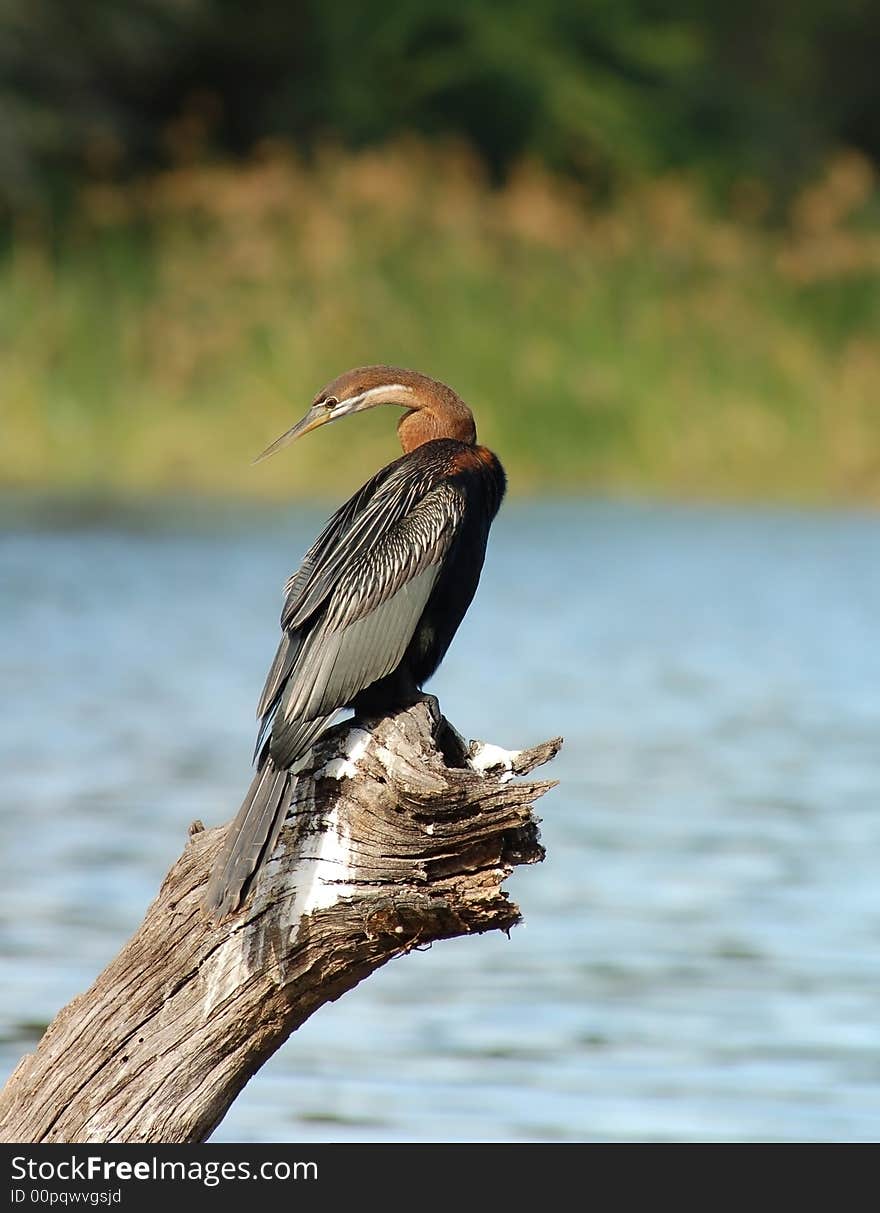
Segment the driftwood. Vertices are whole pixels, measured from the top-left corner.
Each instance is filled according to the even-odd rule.
[[[243,910],[218,925],[207,920],[199,906],[203,888],[225,832],[195,825],[183,854],[167,875],[139,930],[91,987],[58,1013],[34,1052],[24,1057],[0,1094],[0,1141],[198,1143],[209,1136],[249,1078],[306,1018],[393,958],[434,940],[514,926],[521,914],[500,886],[515,866],[544,858],[530,804],[554,783],[513,781],[556,755],[561,738],[518,753],[479,743],[468,745],[442,717],[435,699],[427,698],[386,721],[346,722],[325,734],[302,763],[295,801],[275,850]]]

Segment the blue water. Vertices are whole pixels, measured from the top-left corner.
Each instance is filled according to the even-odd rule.
[[[880,1135],[880,528],[874,516],[567,503],[513,504],[497,520],[479,594],[432,689],[461,732],[515,748],[563,732],[566,746],[548,772],[562,781],[539,805],[547,859],[508,882],[527,919],[512,935],[455,940],[396,961],[306,1023],[252,1081],[214,1136],[217,1141],[873,1141]],[[0,1069],[8,1073],[61,1005],[87,986],[134,929],[197,816],[212,825],[231,817],[248,781],[256,699],[276,643],[280,587],[324,517],[316,509],[129,511],[122,516],[14,510],[7,504],[0,533],[0,809]]]

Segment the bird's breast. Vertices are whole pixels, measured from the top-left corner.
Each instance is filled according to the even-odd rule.
[[[476,472],[493,471],[499,466],[498,461],[493,452],[484,446],[477,445],[460,447],[452,457],[452,471],[457,472]]]

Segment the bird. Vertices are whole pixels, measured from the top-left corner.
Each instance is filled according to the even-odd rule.
[[[202,907],[217,921],[237,911],[246,900],[259,871],[272,852],[291,803],[296,777],[292,769],[343,709],[353,709],[357,717],[382,717],[417,702],[424,684],[438,668],[475,595],[483,566],[489,531],[506,491],[506,475],[495,453],[478,443],[473,412],[450,386],[419,372],[381,364],[347,370],[318,392],[305,416],[264,450],[257,463],[311,431],[382,404],[403,409],[396,426],[403,454],[376,473],[330,517],[286,585],[281,620],[281,639],[259,700],[254,777],[209,877]]]

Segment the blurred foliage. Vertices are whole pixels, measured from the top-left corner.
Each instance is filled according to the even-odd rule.
[[[88,186],[63,234],[50,241],[43,226],[20,221],[0,266],[0,372],[4,436],[0,449],[0,484],[94,492],[190,491],[339,497],[398,452],[390,411],[382,409],[312,435],[281,457],[253,469],[249,458],[300,415],[319,386],[352,364],[383,361],[417,367],[452,383],[475,408],[481,438],[499,450],[515,491],[593,491],[880,501],[880,230],[870,219],[877,186],[871,162],[856,151],[839,155],[792,200],[785,226],[766,227],[764,186],[742,182],[727,213],[708,208],[688,178],[670,174],[623,189],[614,207],[596,206],[577,182],[551,174],[536,160],[521,159],[499,188],[468,145],[410,139],[357,153],[318,147],[307,162],[282,143],[267,143],[243,164],[181,164],[132,187],[106,182]]]
[[[456,6],[437,0],[385,0],[381,5],[345,0],[126,0],[0,0],[0,195],[19,205],[64,195],[72,176],[112,178],[177,160],[198,148],[216,155],[246,155],[264,136],[289,138],[301,149],[323,143],[330,134],[355,150],[409,132],[463,137],[478,150],[497,181],[526,154],[601,191],[644,173],[694,165],[722,185],[755,174],[785,195],[814,171],[831,148],[848,145],[876,158],[880,152],[880,6],[870,0],[742,0],[734,6],[713,0],[540,0],[475,0]]]
[[[880,226],[875,164],[880,153],[880,7],[865,0],[743,0],[736,6],[701,0],[472,0],[456,7],[433,0],[318,3],[314,0],[0,0],[0,288],[0,484],[109,492],[169,489],[245,493],[322,492],[335,497],[395,453],[394,431],[382,411],[299,444],[286,458],[252,470],[247,457],[289,424],[322,383],[355,363],[384,361],[417,367],[451,382],[475,407],[482,437],[499,448],[516,489],[630,491],[880,501]]]

